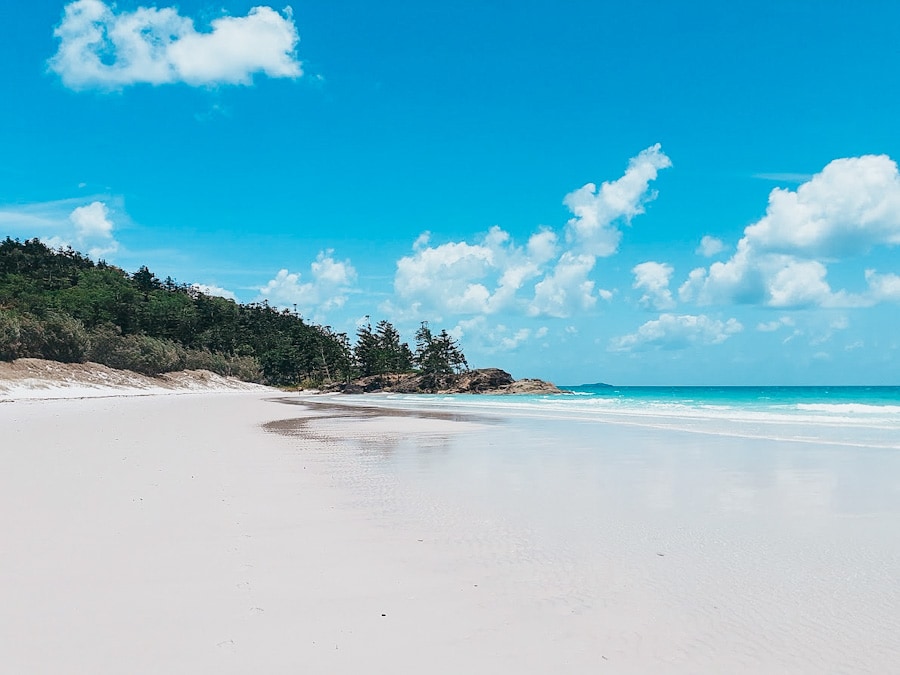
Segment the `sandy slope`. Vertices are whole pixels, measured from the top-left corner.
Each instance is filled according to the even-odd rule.
[[[96,363],[70,364],[27,358],[9,362],[0,362],[0,400],[22,399],[82,398],[99,396],[224,391],[249,391],[268,390],[268,388],[231,378],[226,378],[206,370],[190,370],[164,374],[158,377],[150,377],[129,371],[117,370]]]

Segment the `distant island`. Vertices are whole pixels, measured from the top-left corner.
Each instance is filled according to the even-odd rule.
[[[207,370],[220,375],[273,386],[351,393],[386,391],[417,393],[559,393],[555,385],[537,380],[515,380],[506,372],[493,368],[471,370],[459,344],[444,328],[436,332],[423,320],[415,336],[415,350],[402,340],[397,329],[387,320],[359,327],[352,345],[348,335],[307,321],[295,312],[270,306],[267,302],[244,304],[202,292],[197,285],[176,283],[171,277],[161,280],[144,265],[132,274],[103,261],[96,262],[71,248],[52,249],[36,238],[24,242],[7,237],[0,245],[0,362],[32,357],[67,363],[95,363],[152,376],[184,370]]]

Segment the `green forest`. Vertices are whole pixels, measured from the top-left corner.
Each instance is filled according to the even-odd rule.
[[[132,274],[101,260],[97,262],[70,248],[52,249],[36,238],[24,242],[7,237],[0,245],[0,361],[29,357],[74,363],[93,362],[150,375],[185,369],[205,369],[224,375],[277,386],[316,386],[350,381],[359,377],[392,373],[418,372],[431,381],[469,369],[459,344],[444,330],[434,333],[425,321],[415,335],[415,349],[411,349],[391,323],[384,321],[359,327],[352,344],[348,335],[304,320],[297,313],[270,306],[267,302],[244,304],[200,292],[190,284],[179,284],[169,277],[161,281],[145,265]]]

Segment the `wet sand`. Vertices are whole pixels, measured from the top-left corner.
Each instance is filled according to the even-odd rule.
[[[345,410],[320,397],[311,408],[288,394],[232,393],[4,403],[0,405],[0,494],[1,660],[4,672],[133,673],[361,672],[496,673],[888,672],[900,656],[897,543],[897,514],[871,495],[875,489],[892,495],[894,459],[872,454],[855,474],[857,513],[836,513],[813,499],[822,492],[796,480],[829,475],[852,465],[843,455],[804,450],[802,471],[794,470],[795,449],[767,444],[712,446],[695,435],[604,427],[606,457],[562,452],[547,424],[506,420],[493,415],[383,414],[377,409]],[[779,485],[747,483],[747,462],[780,463]],[[597,432],[588,427],[569,429],[573,435]],[[819,461],[834,471],[808,471]]]

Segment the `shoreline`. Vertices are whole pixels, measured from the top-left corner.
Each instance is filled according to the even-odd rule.
[[[266,392],[22,401],[0,406],[0,424],[9,440],[0,451],[6,471],[0,478],[0,573],[10,581],[0,622],[0,663],[13,672],[299,672],[574,672],[882,672],[900,656],[900,596],[890,582],[897,518],[888,508],[897,462],[891,453],[818,452],[758,439],[709,441],[685,432],[509,417],[491,410],[406,412],[343,404],[335,398]],[[849,481],[831,502],[823,501],[834,480]]]

